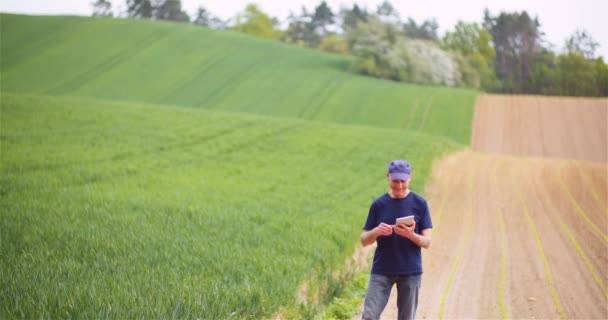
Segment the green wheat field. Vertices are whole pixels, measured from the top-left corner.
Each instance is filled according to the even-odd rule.
[[[160,22],[56,16],[52,17],[1,14],[0,19],[1,39],[0,80],[0,318],[200,318],[204,319],[269,318],[282,310],[299,309],[298,288],[304,282],[322,306],[338,294],[341,280],[334,277],[354,251],[371,201],[386,189],[385,164],[392,158],[408,158],[414,166],[413,190],[423,194],[433,160],[469,144],[476,91],[400,84],[358,76],[347,72],[349,58],[249,37],[238,33]]]

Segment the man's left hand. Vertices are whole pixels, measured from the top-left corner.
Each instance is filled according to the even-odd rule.
[[[394,231],[396,234],[406,238],[411,239],[415,236],[415,229],[416,223],[415,220],[411,226],[406,226],[402,224],[399,224],[394,227]]]

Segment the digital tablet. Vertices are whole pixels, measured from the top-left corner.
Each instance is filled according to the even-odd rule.
[[[400,218],[397,218],[396,223],[396,225],[402,224],[409,227],[410,226],[414,223],[414,216],[412,215],[404,217]]]

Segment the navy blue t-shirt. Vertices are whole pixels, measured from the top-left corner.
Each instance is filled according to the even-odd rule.
[[[377,246],[374,257],[371,273],[385,275],[414,275],[423,273],[422,267],[421,248],[405,237],[400,236],[393,232],[390,236],[381,236],[377,238]],[[371,204],[367,220],[363,229],[368,231],[371,230],[383,222],[387,224],[394,225],[397,218],[414,215],[416,223],[415,232],[421,235],[421,230],[432,228],[432,223],[427,203],[425,199],[411,191],[404,199],[393,199],[386,193],[378,198]]]

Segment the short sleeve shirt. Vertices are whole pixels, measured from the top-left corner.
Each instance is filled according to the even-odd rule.
[[[371,273],[385,275],[414,275],[423,273],[422,267],[421,248],[405,237],[400,236],[393,232],[390,236],[381,236],[377,238],[377,246],[374,257]],[[378,198],[371,204],[367,220],[364,226],[364,230],[371,230],[383,222],[387,224],[394,225],[397,218],[413,215],[416,222],[415,232],[419,234],[423,230],[432,228],[432,223],[427,203],[424,198],[411,191],[404,199],[396,199],[392,198],[386,193]]]

